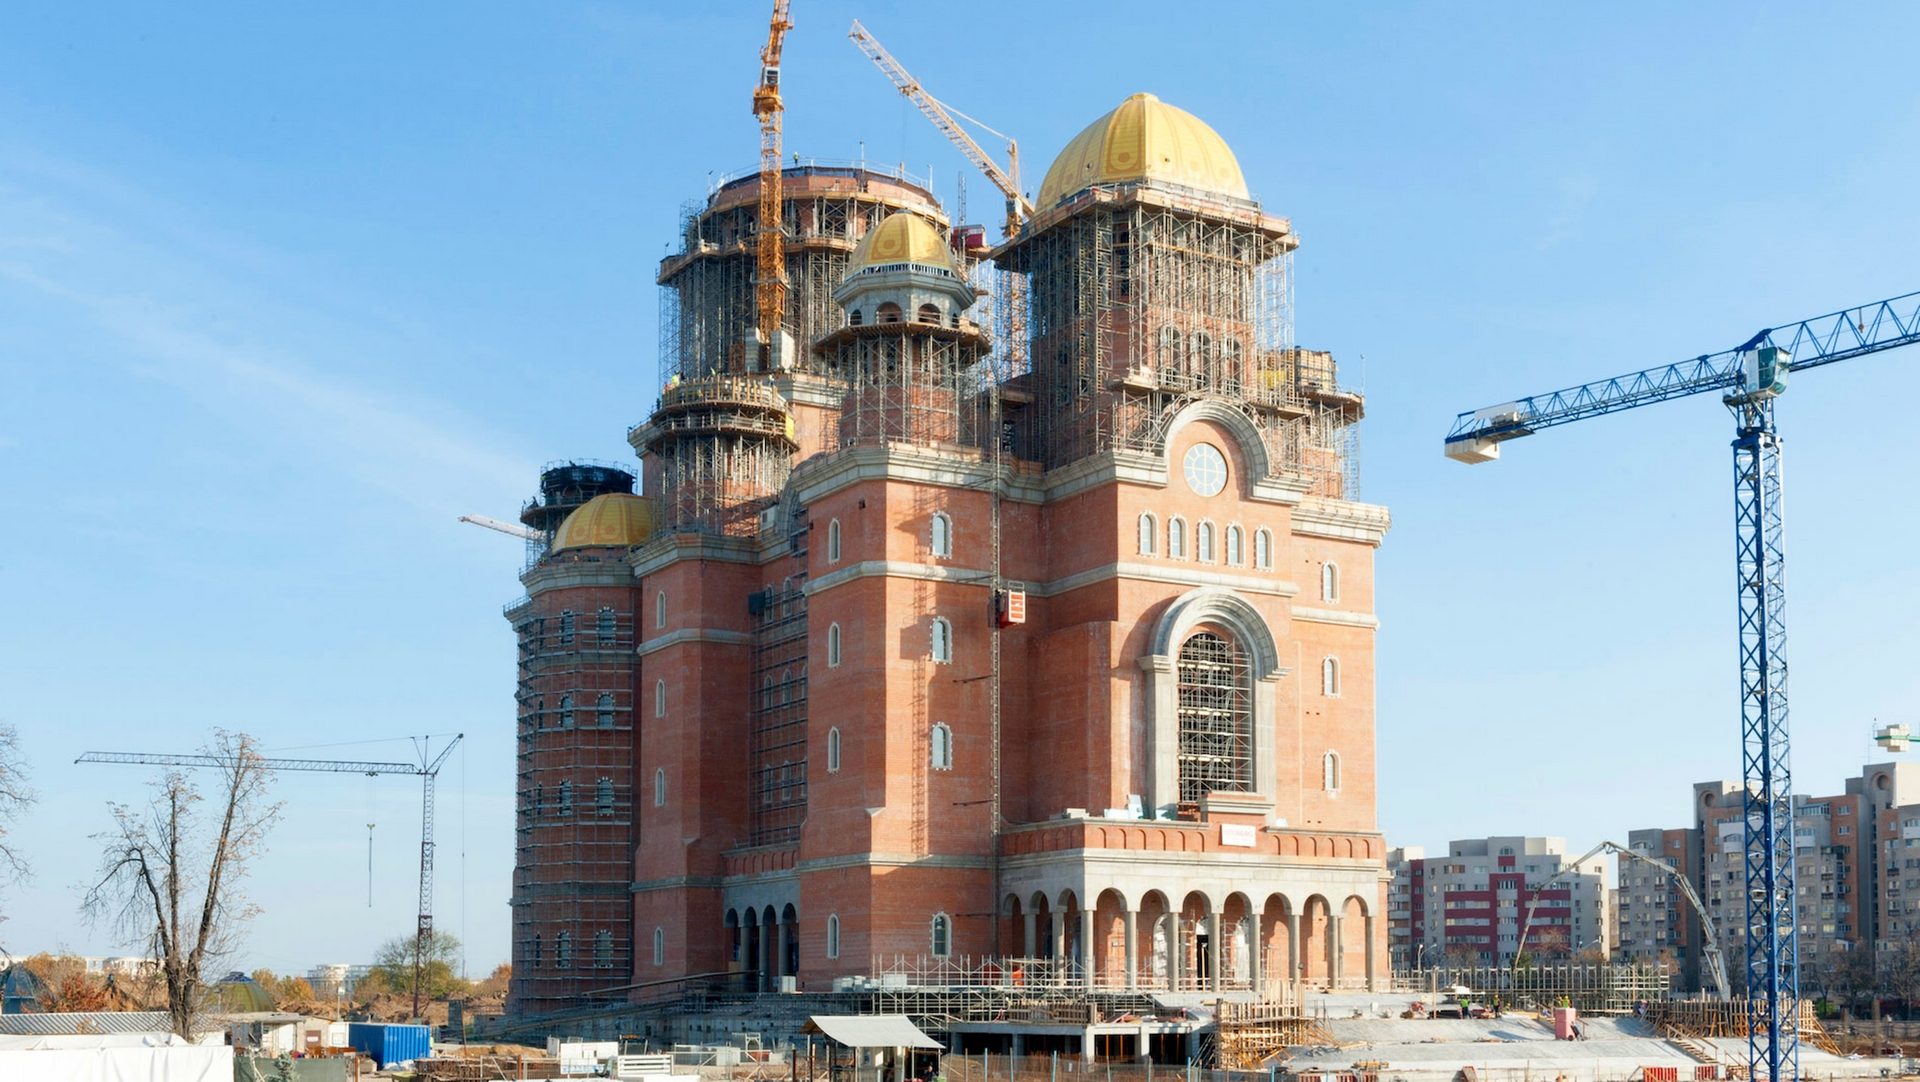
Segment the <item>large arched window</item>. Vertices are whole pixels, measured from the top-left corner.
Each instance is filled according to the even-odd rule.
[[[1340,585],[1340,569],[1336,563],[1330,561],[1323,563],[1321,570],[1321,600],[1335,602],[1339,601]]]
[[[940,309],[932,303],[923,304],[918,308],[916,317],[918,322],[926,324],[938,325],[942,323]]]
[[[840,921],[837,914],[830,914],[827,921],[826,940],[826,956],[831,959],[837,959],[840,955]]]
[[[559,815],[563,818],[570,818],[573,814],[574,809],[573,796],[573,786],[571,780],[563,780],[559,787]]]
[[[882,324],[889,324],[902,322],[903,312],[900,306],[896,303],[890,301],[881,303],[876,310],[876,322]]]
[[[610,693],[602,693],[597,697],[596,708],[596,725],[602,729],[610,729],[615,727],[615,703],[614,696]]]
[[[829,773],[835,773],[840,770],[842,758],[842,736],[839,728],[835,726],[828,730],[826,741],[826,768]]]
[[[953,553],[953,526],[951,518],[943,512],[936,512],[931,516],[930,535],[930,543],[931,555],[936,558],[950,558]]]
[[[598,611],[596,619],[596,639],[602,645],[613,645],[617,635],[617,617],[614,609],[610,607],[601,607]]]
[[[615,802],[614,783],[610,777],[602,776],[596,781],[595,800],[597,817],[610,818],[615,814]]]
[[[664,768],[657,768],[654,777],[654,785],[653,802],[655,807],[664,807],[667,801],[667,779]]]
[[[665,680],[661,679],[656,681],[654,692],[654,717],[665,717],[666,711],[667,694]]]
[[[1178,769],[1179,801],[1195,804],[1211,792],[1252,792],[1253,735],[1250,667],[1244,650],[1231,637],[1207,629],[1194,634],[1181,645],[1177,661]]]
[[[655,627],[662,629],[667,626],[667,617],[668,603],[666,591],[657,591],[655,601]]]
[[[1154,516],[1150,513],[1144,513],[1139,516],[1138,527],[1138,550],[1141,555],[1154,555],[1157,550],[1157,523]]]
[[[613,937],[611,931],[607,929],[600,929],[595,933],[594,942],[594,968],[599,969],[613,969]]]
[[[838,562],[841,558],[842,546],[842,530],[840,521],[836,518],[829,521],[827,530],[826,560],[830,563]]]
[[[1182,518],[1176,516],[1169,519],[1168,526],[1167,549],[1167,556],[1172,559],[1184,559],[1186,554],[1186,524]]]
[[[953,735],[949,726],[944,723],[936,723],[930,730],[930,764],[933,769],[942,770],[952,770],[954,758]]]
[[[842,633],[840,625],[836,622],[830,624],[827,631],[826,653],[828,668],[836,667],[840,665],[842,657]]]
[[[1215,528],[1212,522],[1203,520],[1196,526],[1195,535],[1195,556],[1198,561],[1205,562],[1213,562],[1215,558]]]
[[[1323,790],[1330,793],[1337,793],[1341,787],[1341,763],[1339,755],[1335,752],[1329,750],[1323,757]]]
[[[571,729],[575,727],[575,722],[573,710],[573,700],[571,695],[564,695],[559,701],[559,727],[563,729]]]
[[[575,638],[575,614],[570,610],[566,610],[561,613],[560,622],[560,646],[572,646]]]
[[[665,964],[665,934],[663,928],[657,927],[653,930],[652,941],[652,957],[654,966],[661,966]]]
[[[1341,692],[1341,668],[1339,658],[1328,655],[1323,661],[1323,695],[1330,698],[1339,696]]]
[[[1272,543],[1270,531],[1263,527],[1256,531],[1254,541],[1254,564],[1256,568],[1264,570],[1272,569]]]
[[[556,967],[563,970],[570,969],[573,961],[571,936],[570,932],[563,930],[556,935]]]
[[[532,938],[530,951],[531,967],[538,968],[544,965],[543,952],[543,939],[537,932]]]
[[[1234,566],[1241,566],[1244,562],[1244,533],[1239,525],[1229,525],[1225,532],[1225,562]]]
[[[945,618],[936,617],[931,621],[930,636],[930,658],[936,663],[951,663],[953,655],[952,626]]]
[[[1177,329],[1170,326],[1164,326],[1159,329],[1156,363],[1163,377],[1175,373],[1179,367],[1180,335]]]
[[[934,914],[930,924],[930,953],[935,957],[945,958],[950,955],[952,933],[951,918],[944,912]]]

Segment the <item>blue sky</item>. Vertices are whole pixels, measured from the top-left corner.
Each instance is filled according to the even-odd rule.
[[[37,875],[0,892],[0,945],[113,953],[114,937],[74,918],[107,800],[137,796],[139,770],[71,764],[84,749],[191,749],[216,725],[256,732],[270,749],[332,757],[408,758],[407,733],[469,733],[441,781],[439,923],[467,939],[477,972],[508,955],[512,646],[499,607],[517,595],[518,543],[454,521],[462,512],[511,517],[547,459],[628,459],[623,431],[649,411],[656,385],[655,267],[680,205],[757,153],[748,100],[767,4],[708,4],[14,5],[0,13],[0,485],[21,516],[0,544],[0,715],[19,726],[43,800],[13,831]],[[787,62],[788,148],[809,156],[905,162],[951,199],[965,164],[844,39],[856,14],[939,95],[1021,139],[1032,184],[1068,137],[1128,94],[1145,89],[1210,121],[1237,151],[1254,193],[1299,230],[1297,327],[1302,344],[1336,350],[1347,379],[1368,392],[1362,493],[1396,517],[1379,563],[1382,824],[1395,845],[1497,833],[1559,833],[1576,845],[1686,818],[1687,784],[1738,771],[1728,417],[1704,397],[1574,426],[1511,445],[1502,463],[1470,469],[1442,459],[1439,440],[1456,411],[1732,346],[1760,327],[1920,288],[1920,88],[1911,68],[1920,10],[1910,5],[1104,5],[1097,20],[1066,6],[797,3]],[[1785,398],[1796,768],[1806,790],[1825,792],[1872,758],[1872,720],[1916,720],[1915,436],[1897,396],[1920,368],[1917,349],[1806,373]],[[419,791],[403,779],[286,775],[286,816],[250,884],[263,909],[241,962],[284,970],[357,959],[411,927]],[[987,184],[968,174],[975,219],[995,217]],[[367,822],[374,822],[374,905],[367,906]]]

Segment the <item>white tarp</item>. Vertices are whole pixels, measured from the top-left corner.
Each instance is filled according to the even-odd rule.
[[[926,1035],[906,1015],[872,1015],[868,1016],[812,1016],[806,1028],[808,1032],[817,1031],[844,1045],[855,1048],[921,1048],[940,1049],[944,1047]]]
[[[234,1082],[233,1049],[223,1044],[189,1044],[171,1035],[106,1034],[70,1036],[0,1036],[0,1078],[10,1082]]]

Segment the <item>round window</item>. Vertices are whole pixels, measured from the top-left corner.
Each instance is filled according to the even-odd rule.
[[[1186,453],[1183,463],[1183,471],[1186,482],[1193,491],[1202,497],[1211,497],[1223,491],[1227,478],[1227,463],[1221,452],[1210,444],[1201,443],[1193,446]]]

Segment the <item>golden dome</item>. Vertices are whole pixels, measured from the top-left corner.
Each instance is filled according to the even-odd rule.
[[[890,214],[863,238],[852,255],[849,274],[860,272],[871,267],[905,263],[915,263],[934,266],[957,274],[950,249],[938,228],[920,216],[903,211]]]
[[[658,524],[653,500],[627,493],[605,493],[591,499],[569,514],[556,532],[551,552],[576,548],[600,546],[627,547],[641,544],[651,537]]]
[[[1077,135],[1055,159],[1040,188],[1036,207],[1042,211],[1091,185],[1146,180],[1159,181],[1243,199],[1251,199],[1243,174],[1230,147],[1210,126],[1188,112],[1164,103],[1149,93],[1134,94]]]

